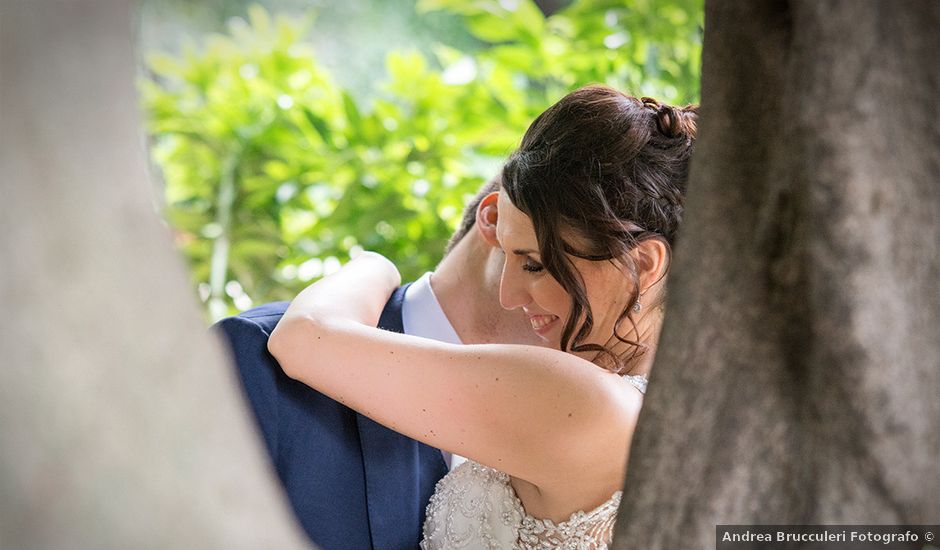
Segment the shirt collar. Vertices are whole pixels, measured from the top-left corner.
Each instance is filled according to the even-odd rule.
[[[407,288],[402,305],[402,313],[403,329],[406,334],[418,336],[453,344],[462,344],[461,340],[443,311],[434,293],[430,283],[431,273],[426,273]]]

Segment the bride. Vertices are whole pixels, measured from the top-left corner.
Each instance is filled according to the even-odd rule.
[[[532,330],[555,349],[516,345],[453,345],[375,329],[387,297],[401,283],[398,271],[387,259],[364,252],[337,273],[310,286],[297,296],[269,339],[269,349],[287,374],[394,430],[435,447],[469,458],[440,481],[428,506],[422,548],[606,548],[612,536],[631,441],[662,323],[666,273],[679,222],[696,128],[696,107],[675,108],[648,98],[635,99],[603,86],[579,88],[538,116],[504,167],[500,192],[484,200],[496,205],[483,211],[498,218],[492,239],[505,253],[499,300],[505,308],[522,308],[531,320]]]

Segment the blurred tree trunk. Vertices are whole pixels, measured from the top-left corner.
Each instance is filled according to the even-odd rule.
[[[538,7],[545,17],[548,17],[570,5],[572,0],[533,0],[537,7]]]
[[[224,362],[220,346],[208,337],[179,259],[172,250],[169,231],[157,221],[146,182],[137,103],[133,87],[134,69],[131,10],[128,1],[21,0],[3,3],[0,51],[2,70],[2,193],[0,197],[0,301],[4,318],[0,346],[0,545],[9,549],[90,548],[302,548],[303,540],[269,471],[237,389],[237,380]]]
[[[924,1],[784,1],[720,0],[706,3],[701,124],[685,220],[672,271],[666,324],[630,461],[614,548],[714,548],[716,523],[934,523],[940,515],[940,135],[940,32],[940,3]]]

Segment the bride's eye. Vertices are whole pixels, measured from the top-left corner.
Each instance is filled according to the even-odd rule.
[[[523,270],[532,273],[536,273],[540,272],[545,268],[540,264],[536,263],[528,259],[522,266]]]

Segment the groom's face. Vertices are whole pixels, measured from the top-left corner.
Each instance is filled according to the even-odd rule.
[[[562,286],[542,265],[536,234],[531,219],[511,202],[505,193],[500,193],[498,201],[498,217],[496,235],[505,257],[500,285],[500,303],[506,309],[520,308],[524,311],[535,334],[552,347],[560,348],[562,334],[572,303],[571,297]],[[604,344],[609,342],[619,315],[625,308],[629,295],[629,285],[625,276],[614,263],[583,260],[579,258],[570,258],[583,281],[594,318],[594,326],[584,343]]]

